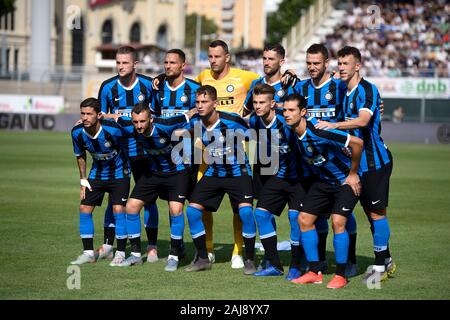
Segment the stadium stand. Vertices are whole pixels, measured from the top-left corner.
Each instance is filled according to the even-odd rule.
[[[366,76],[391,76],[448,77],[450,73],[449,58],[450,43],[449,39],[450,15],[450,3],[443,1],[359,1],[348,7],[343,23],[325,37],[325,44],[330,50],[331,57],[335,60],[337,50],[347,44],[356,46],[362,53],[365,64]],[[368,7],[374,5],[379,6],[379,16],[377,20],[372,20],[376,13],[368,14]],[[367,28],[371,23],[375,29]]]

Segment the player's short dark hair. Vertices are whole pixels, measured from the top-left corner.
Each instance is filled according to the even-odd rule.
[[[174,48],[176,49],[171,49],[166,52],[166,56],[168,54],[177,54],[181,59],[182,63],[184,63],[186,59],[186,56],[184,52],[180,49]]]
[[[140,102],[136,104],[135,104],[132,109],[132,113],[139,114],[143,112],[148,112],[150,117],[151,112],[150,108],[148,104],[149,103]]]
[[[292,101],[296,101],[298,106],[300,110],[307,108],[307,104],[306,99],[302,96],[296,93],[295,93],[287,96],[284,102]]]
[[[209,85],[203,85],[197,89],[196,94],[197,96],[204,95],[209,95],[212,99],[213,100],[217,100],[217,90],[213,87]]]
[[[214,48],[219,46],[222,47],[226,54],[230,53],[229,52],[228,46],[224,41],[220,40],[215,40],[210,43],[209,47]]]
[[[80,103],[80,109],[83,108],[88,107],[92,107],[96,113],[100,113],[101,111],[101,107],[100,103],[98,99],[93,97],[91,97],[84,100]]]
[[[119,54],[132,54],[133,58],[133,61],[137,61],[138,60],[137,56],[137,52],[134,47],[128,46],[122,46],[121,48],[120,46],[116,53],[116,55]]]
[[[271,86],[267,84],[261,83],[257,83],[253,89],[253,95],[259,95],[266,94],[270,95],[273,100],[273,98],[275,93],[275,89]]]
[[[280,57],[284,59],[285,57],[285,50],[283,46],[277,43],[275,44],[266,44],[263,51],[273,51],[277,52]]]
[[[326,61],[329,57],[328,49],[322,44],[319,44],[317,43],[312,45],[307,49],[306,53],[309,54],[314,54],[321,53]]]
[[[361,62],[362,60],[360,51],[355,47],[349,46],[344,46],[344,47],[340,49],[337,53],[337,57],[344,57],[348,55],[352,55],[358,62]]]

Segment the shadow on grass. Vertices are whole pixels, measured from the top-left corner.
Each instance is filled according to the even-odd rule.
[[[216,243],[214,246],[215,259],[216,263],[230,263],[233,248],[233,244],[227,243]],[[179,267],[189,265],[194,258],[195,252],[195,247],[191,239],[185,239],[185,245],[186,255],[182,260],[180,258]],[[159,259],[166,259],[170,252],[170,240],[159,239],[157,248],[158,250],[158,255]],[[368,266],[373,264],[373,259],[375,258],[361,255],[357,255],[358,274],[364,274]],[[335,273],[336,268],[334,251],[327,251],[326,255],[328,264],[328,269],[324,274],[331,274]],[[291,256],[290,251],[279,251],[279,254],[282,265],[286,267],[286,272],[289,267]],[[148,243],[146,240],[141,240],[141,251],[143,254],[142,259],[146,260],[147,255],[146,250]],[[255,253],[255,261],[257,265],[261,262],[264,256],[264,251],[256,250]],[[130,252],[130,246],[128,243],[126,251],[128,256]],[[245,255],[245,248],[243,248],[243,255]]]

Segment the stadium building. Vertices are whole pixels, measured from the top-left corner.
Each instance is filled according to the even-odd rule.
[[[81,66],[92,66],[100,68],[115,68],[114,53],[119,46],[131,44],[138,48],[142,57],[146,54],[151,55],[168,48],[184,46],[185,7],[182,1],[171,1],[163,0],[147,1],[143,0],[131,1],[105,0],[16,0],[14,4],[15,10],[0,17],[0,41],[4,58],[0,60],[2,77],[9,78],[19,74],[27,79],[27,72],[31,64],[32,50],[31,41],[33,32],[32,27],[33,18],[44,22],[47,18],[50,22],[50,61],[50,73],[61,72],[81,72]],[[46,16],[36,17],[33,13],[35,7],[45,7]]]

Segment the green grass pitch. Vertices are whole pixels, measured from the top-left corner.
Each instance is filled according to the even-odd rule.
[[[211,271],[191,274],[183,270],[193,256],[193,246],[187,225],[184,233],[189,255],[176,273],[164,272],[165,261],[128,268],[111,268],[106,261],[80,267],[80,290],[67,288],[69,262],[81,253],[81,242],[78,235],[79,176],[69,134],[55,133],[29,133],[0,131],[0,241],[1,245],[0,276],[0,299],[230,299],[249,300],[282,299],[292,300],[319,299],[450,299],[450,147],[446,145],[417,145],[389,144],[394,156],[394,170],[391,182],[389,214],[391,229],[391,251],[398,267],[395,277],[381,284],[381,289],[370,290],[360,282],[361,275],[352,279],[346,288],[339,290],[327,290],[325,283],[331,279],[332,274],[324,275],[324,284],[301,286],[289,283],[282,277],[259,278],[243,275],[241,270],[232,270],[230,266],[232,235],[232,219],[228,199],[215,215],[214,233],[215,237],[216,261]],[[358,230],[357,257],[361,273],[371,264],[373,256],[369,226],[359,204],[356,211]],[[159,255],[163,258],[168,255],[169,237],[167,204],[159,202],[160,219],[159,242]],[[101,244],[103,231],[102,223],[104,207],[95,209],[95,248]],[[287,215],[283,214],[278,221],[279,241],[287,240],[289,232]],[[331,230],[327,247],[329,265],[335,270]],[[286,272],[289,259],[289,252],[281,253]],[[256,258],[262,259],[260,251]]]

